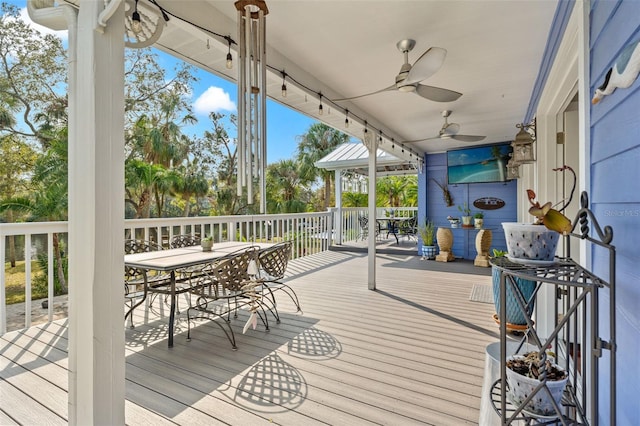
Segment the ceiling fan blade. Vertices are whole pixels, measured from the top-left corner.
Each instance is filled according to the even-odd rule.
[[[443,129],[443,133],[447,134],[451,136],[452,136],[458,133],[460,129],[460,124],[456,123],[448,123]]]
[[[433,137],[420,139],[416,140],[403,141],[400,143],[416,143],[421,142],[438,139],[441,137],[439,136],[435,136]]]
[[[439,102],[451,102],[457,100],[463,94],[450,90],[426,85],[418,84],[416,90],[416,94],[425,98],[432,101]]]
[[[435,74],[442,66],[446,57],[447,51],[446,49],[435,47],[431,47],[417,59],[402,84],[415,84]]]
[[[466,142],[475,142],[483,140],[487,137],[486,136],[470,135],[453,135],[449,138],[459,141]]]
[[[337,99],[332,99],[333,102],[339,102],[344,101],[353,100],[372,95],[384,92],[386,91],[397,90],[397,86],[394,84],[386,88],[369,93],[352,97]]]

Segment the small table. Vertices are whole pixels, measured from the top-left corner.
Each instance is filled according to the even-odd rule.
[[[270,243],[221,242],[223,243],[215,243],[212,251],[204,252],[200,246],[195,246],[173,249],[131,254],[125,255],[124,262],[126,266],[133,267],[144,270],[152,270],[166,272],[170,272],[170,312],[168,336],[168,347],[173,347],[174,327],[176,300],[176,295],[188,291],[187,289],[176,292],[176,270],[209,263],[213,261],[253,247],[258,247],[262,249],[274,246]]]
[[[403,222],[411,219],[411,217],[376,217],[376,222],[379,224],[384,221],[388,221],[388,231],[387,235],[389,234],[393,234],[396,240],[396,243],[399,244],[398,231],[400,222]]]

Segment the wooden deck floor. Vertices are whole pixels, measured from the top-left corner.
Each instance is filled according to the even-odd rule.
[[[246,313],[233,322],[239,350],[233,351],[219,327],[205,322],[192,330],[192,340],[187,343],[185,317],[180,316],[174,348],[167,349],[166,320],[158,317],[158,303],[135,317],[136,329],[126,331],[126,424],[210,424],[252,425],[257,424],[331,424],[338,425],[379,424],[403,425],[414,424],[452,425],[477,424],[483,375],[485,345],[498,339],[497,327],[491,318],[492,305],[468,300],[474,284],[490,284],[489,271],[455,262],[448,265],[422,260],[415,256],[377,255],[377,292],[367,290],[367,261],[365,253],[326,252],[291,262],[288,282],[299,295],[304,314],[295,314],[292,303],[280,295],[281,324],[272,324],[268,334],[259,328],[242,334]],[[67,333],[65,320],[6,334],[0,338],[0,424],[65,424],[67,420]],[[472,273],[443,272],[446,267]]]

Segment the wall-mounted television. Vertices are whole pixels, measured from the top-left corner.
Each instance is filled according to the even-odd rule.
[[[502,144],[486,145],[447,151],[447,180],[449,184],[476,183],[503,182],[507,180],[507,175],[506,166],[513,148],[508,142]]]

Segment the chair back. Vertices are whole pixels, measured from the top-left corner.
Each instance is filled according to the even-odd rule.
[[[149,252],[163,250],[162,246],[159,245],[151,241],[142,240],[126,239],[125,242],[125,254],[129,254]],[[125,265],[125,281],[132,281],[138,279],[144,275],[143,271],[137,268],[128,266]]]
[[[232,254],[217,261],[211,266],[212,275],[215,281],[219,284],[222,289],[229,291],[240,291],[245,284],[251,279],[247,271],[250,261],[257,259],[258,248],[251,248],[238,253]]]
[[[366,216],[359,216],[358,219],[359,224],[362,230],[363,229],[367,229],[368,227],[368,217]]]
[[[200,245],[201,241],[199,237],[191,235],[176,235],[171,239],[170,244],[170,248],[179,248],[195,246]]]
[[[278,280],[283,278],[286,271],[292,248],[292,241],[284,241],[286,242],[279,243],[267,249],[262,250],[259,252],[258,259],[260,267],[269,277],[264,277],[268,280]]]

